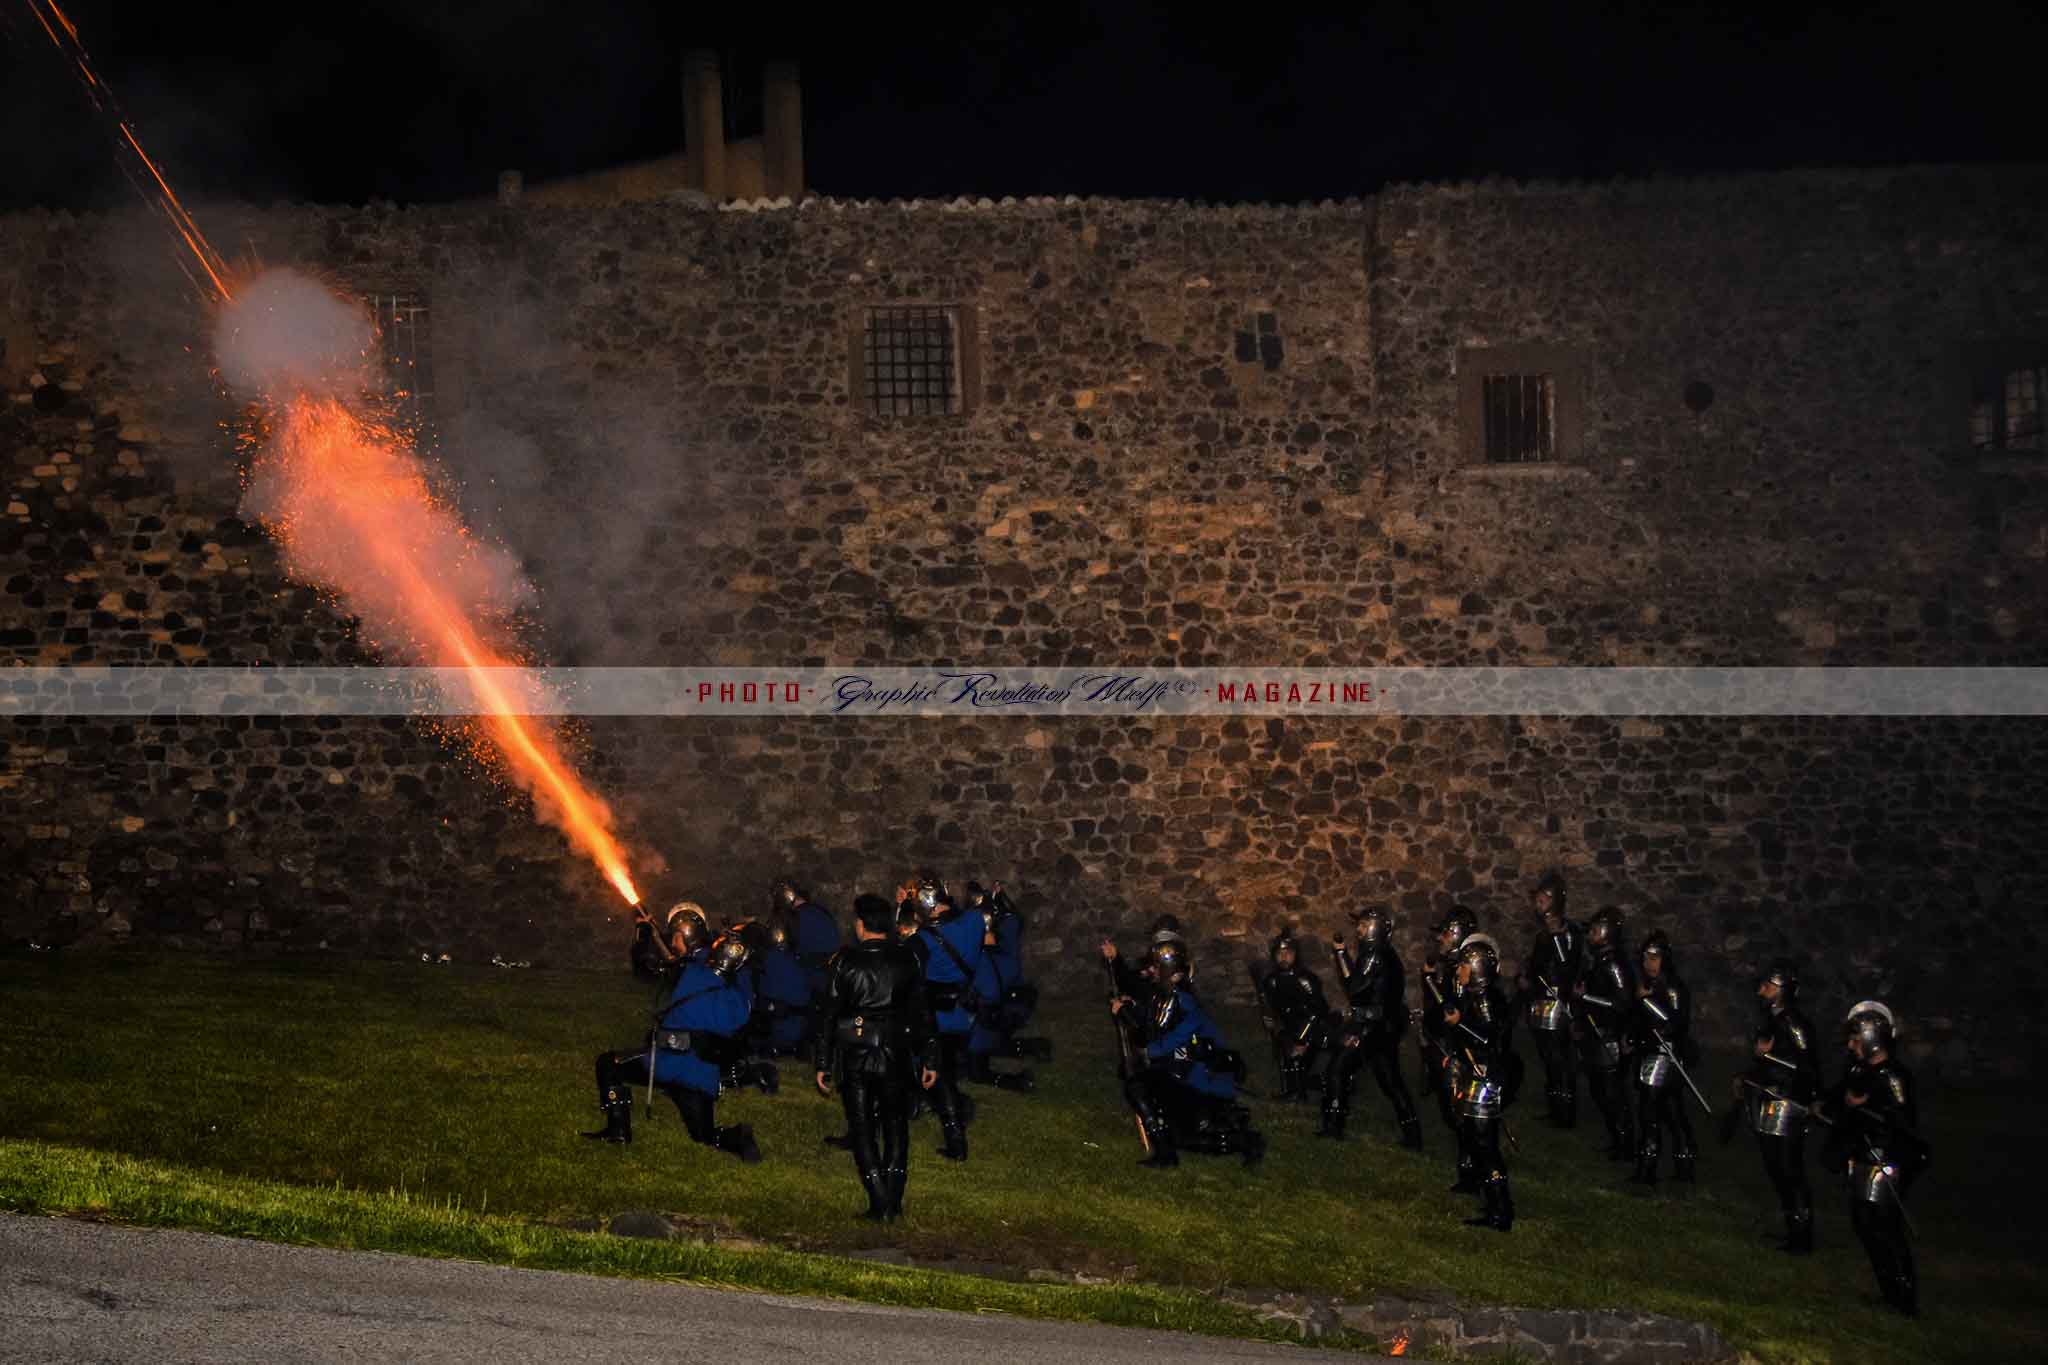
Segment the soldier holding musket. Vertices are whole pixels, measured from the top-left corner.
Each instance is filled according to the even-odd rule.
[[[1372,906],[1353,913],[1356,956],[1342,935],[1333,936],[1331,943],[1347,1005],[1339,1012],[1338,1037],[1326,1068],[1320,1136],[1342,1139],[1358,1071],[1369,1064],[1376,1083],[1392,1105],[1404,1148],[1421,1149],[1421,1125],[1401,1075],[1399,1046],[1408,1024],[1404,967],[1392,941],[1392,914],[1384,907]]]

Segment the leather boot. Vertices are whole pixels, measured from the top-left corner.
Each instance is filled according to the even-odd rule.
[[[1450,1188],[1451,1193],[1479,1193],[1483,1188],[1473,1158],[1461,1151],[1457,1159],[1457,1180]]]
[[[857,1216],[864,1221],[881,1222],[889,1218],[890,1194],[886,1176],[879,1170],[864,1172],[860,1179],[869,1199],[868,1208]]]
[[[1659,1160],[1659,1153],[1654,1148],[1638,1152],[1635,1171],[1629,1179],[1631,1183],[1652,1187],[1656,1186]]]
[[[1342,1140],[1347,1116],[1342,1111],[1334,1106],[1326,1104],[1321,1113],[1321,1123],[1316,1135],[1320,1137]]]
[[[772,1061],[761,1061],[754,1066],[751,1078],[763,1095],[775,1095],[779,1090],[779,1071]]]
[[[1404,1148],[1419,1151],[1423,1146],[1420,1119],[1414,1115],[1401,1119],[1400,1130],[1402,1135],[1401,1144]]]
[[[1513,1219],[1513,1208],[1505,1177],[1496,1177],[1485,1182],[1483,1187],[1484,1209],[1482,1215],[1464,1220],[1468,1226],[1486,1227],[1503,1232],[1511,1230]]]
[[[582,1133],[585,1138],[623,1145],[631,1143],[631,1120],[632,1100],[630,1089],[622,1085],[607,1086],[599,1108],[605,1113],[606,1126],[602,1130]]]
[[[1167,1125],[1156,1120],[1146,1120],[1142,1125],[1151,1150],[1149,1156],[1138,1164],[1142,1167],[1162,1169],[1175,1167],[1179,1164],[1177,1146]]]
[[[1814,1249],[1812,1211],[1808,1209],[1785,1214],[1786,1237],[1778,1246],[1779,1250],[1791,1255],[1811,1255]]]
[[[1696,1154],[1689,1153],[1681,1155],[1673,1155],[1675,1177],[1680,1183],[1696,1184]]]
[[[937,1149],[939,1154],[949,1160],[964,1161],[968,1158],[968,1149],[964,1126],[956,1122],[942,1125],[944,1145]]]
[[[903,1216],[903,1203],[907,1182],[907,1170],[902,1167],[890,1167],[883,1172],[888,1199],[886,1210],[886,1219],[892,1221]]]
[[[750,1125],[742,1125],[714,1129],[713,1144],[718,1150],[736,1155],[745,1164],[758,1164],[762,1158]]]

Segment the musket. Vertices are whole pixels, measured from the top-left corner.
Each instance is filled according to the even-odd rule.
[[[1119,1080],[1128,1084],[1135,1072],[1132,1043],[1127,1025],[1120,1014],[1112,1008],[1111,1017],[1118,1044]],[[1122,998],[1113,960],[1105,958],[1105,972],[1109,979],[1111,1004]],[[1142,1144],[1148,1157],[1152,1154],[1152,1147],[1141,1116],[1134,1112],[1132,1117]]]
[[[1673,1047],[1660,1031],[1652,1029],[1652,1034],[1656,1039],[1662,1053],[1668,1058],[1702,1107],[1709,1116],[1713,1116],[1715,1111],[1708,1103],[1678,1057]]]

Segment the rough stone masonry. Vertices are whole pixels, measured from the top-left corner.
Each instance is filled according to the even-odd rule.
[[[2040,455],[1970,450],[1971,365],[2048,341],[2048,169],[1825,171],[1678,181],[1394,187],[1368,200],[1294,208],[1107,201],[206,208],[197,217],[223,246],[422,309],[422,415],[467,512],[526,558],[538,655],[557,665],[2043,665],[2048,534]],[[1252,953],[1284,921],[1327,933],[1360,900],[1393,902],[1412,946],[1429,917],[1462,900],[1519,952],[1534,877],[1564,867],[1578,914],[1608,903],[1671,933],[1721,1035],[1749,1020],[1748,975],[1782,949],[1811,954],[1819,1014],[1874,993],[1902,1010],[1918,1060],[1953,1072],[2034,1064],[1975,1032],[1968,963],[2041,951],[2048,730],[2039,719],[1281,719],[594,720],[581,733],[592,779],[617,805],[650,896],[755,913],[771,876],[794,869],[838,907],[919,863],[1021,885],[1041,974],[1085,968],[1088,942],[1170,909],[1192,922],[1205,960]],[[613,963],[618,905],[555,832],[412,721],[166,718],[0,721],[0,938]],[[267,540],[237,517],[238,415],[209,378],[204,317],[162,231],[140,214],[1,218],[0,654],[9,664],[368,662],[347,620],[281,574]],[[866,309],[897,304],[959,309],[963,414],[882,418],[865,413],[859,345]],[[1478,379],[1491,366],[1554,376],[1553,460],[1488,464]]]

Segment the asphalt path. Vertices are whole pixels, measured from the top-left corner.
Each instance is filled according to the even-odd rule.
[[[0,1215],[0,1361],[146,1362],[403,1360],[441,1362],[547,1361],[798,1360],[846,1365],[957,1365],[964,1360],[1035,1362],[1356,1362],[1387,1358],[1180,1334],[890,1307],[360,1252],[293,1247],[196,1233]]]

